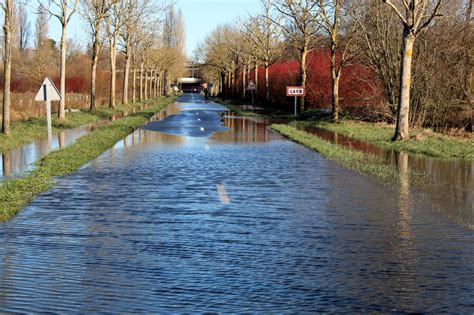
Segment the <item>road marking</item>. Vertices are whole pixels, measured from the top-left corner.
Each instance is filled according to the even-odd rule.
[[[216,186],[219,197],[221,203],[225,205],[230,204],[230,199],[223,184],[220,184],[216,185]]]
[[[205,128],[204,127],[200,127],[200,129],[203,133],[205,130]]]

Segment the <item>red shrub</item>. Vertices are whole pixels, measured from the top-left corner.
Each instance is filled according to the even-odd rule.
[[[379,82],[371,69],[360,63],[356,63],[343,69],[341,77],[339,94],[340,98],[340,104],[342,109],[365,106],[368,104],[381,104],[383,97]],[[306,104],[307,108],[331,108],[332,84],[330,72],[330,58],[329,51],[325,50],[319,50],[308,53],[307,78],[307,82],[306,86],[307,90]],[[290,110],[293,105],[293,99],[286,97],[286,86],[293,85],[299,85],[299,64],[297,60],[286,60],[275,63],[269,67],[269,79],[270,101],[276,104],[281,104]],[[265,96],[264,86],[265,78],[264,68],[260,66],[258,80],[258,91],[257,96],[259,100],[263,100]],[[254,81],[254,69],[248,73],[248,78]],[[239,93],[241,93],[241,87],[242,73],[238,79]]]

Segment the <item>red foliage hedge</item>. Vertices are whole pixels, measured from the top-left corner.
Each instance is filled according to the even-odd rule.
[[[382,91],[374,73],[371,69],[361,63],[355,63],[343,69],[341,77],[339,95],[342,109],[356,107],[363,107],[375,104],[380,104],[383,100]],[[330,59],[329,52],[324,50],[310,52],[308,55],[307,76],[307,82],[306,86],[307,90],[306,104],[307,108],[331,108],[331,103],[332,87],[330,71]],[[286,97],[286,86],[293,85],[299,85],[299,62],[296,60],[286,60],[275,63],[269,67],[269,79],[270,101],[276,104],[286,104],[285,107],[290,108],[294,99]],[[265,75],[263,66],[258,68],[258,83],[257,98],[263,100],[265,97],[264,93]],[[254,69],[248,73],[248,80],[254,80],[255,74]],[[241,93],[242,74],[238,78],[239,92]]]

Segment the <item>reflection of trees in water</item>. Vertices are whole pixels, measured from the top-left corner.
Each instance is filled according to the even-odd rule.
[[[399,210],[399,227],[400,235],[401,239],[412,238],[412,233],[410,227],[412,216],[411,212],[412,206],[412,202],[410,192],[410,182],[409,163],[409,159],[408,154],[401,152],[398,155],[397,163],[398,169],[400,187],[399,192],[398,208]]]
[[[61,149],[65,147],[65,136],[66,132],[63,130],[61,130],[58,135],[59,148]]]
[[[9,177],[11,173],[11,158],[10,153],[5,153],[3,154],[2,155],[2,166],[3,176],[5,177]]]
[[[442,214],[455,219],[458,223],[463,224],[472,225],[474,220],[474,215],[472,206],[474,194],[474,174],[472,173],[473,165],[472,161],[455,160],[457,161],[446,161],[431,159],[410,155],[409,158],[409,164],[412,173],[425,175],[428,179],[428,183],[423,182],[422,185],[417,184],[417,189],[428,193],[432,200],[433,208],[442,211]]]
[[[211,139],[218,142],[227,143],[261,143],[270,141],[272,138],[272,134],[268,129],[268,125],[266,121],[258,121],[238,116],[226,115],[224,118],[224,126],[229,128],[229,131],[221,132],[215,134],[211,136]]]

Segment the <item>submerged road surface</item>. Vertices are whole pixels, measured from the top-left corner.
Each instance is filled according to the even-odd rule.
[[[428,197],[393,189],[338,166],[306,148],[281,138],[267,129],[265,123],[229,116],[220,116],[226,110],[217,104],[204,104],[199,95],[185,95],[180,102],[158,115],[159,121],[151,122],[75,173],[59,179],[55,187],[40,196],[13,220],[0,225],[0,312],[43,312],[106,313],[202,312],[340,312],[383,311],[472,313],[474,309],[473,264],[474,244],[472,231],[455,218],[456,209],[433,209]]]

